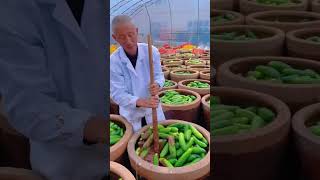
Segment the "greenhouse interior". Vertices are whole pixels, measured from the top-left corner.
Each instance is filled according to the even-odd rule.
[[[158,180],[174,180],[183,179],[187,180],[208,179],[210,172],[210,100],[210,0],[111,0],[110,5],[110,54],[116,53],[120,45],[112,38],[112,20],[119,15],[127,15],[132,19],[132,23],[138,28],[138,42],[150,44],[147,40],[149,34],[152,38],[151,45],[157,48],[160,54],[159,63],[165,79],[164,85],[160,90],[158,94],[166,121],[157,121],[160,116],[152,118],[152,122],[142,127],[139,131],[133,132],[130,117],[126,118],[121,115],[121,107],[110,97],[111,104],[110,111],[111,116],[110,133],[110,163],[111,179],[117,180],[123,178]],[[156,123],[159,128],[153,128]],[[142,60],[148,61],[148,57]],[[158,133],[158,137],[153,135]],[[113,68],[111,63],[110,68]]]

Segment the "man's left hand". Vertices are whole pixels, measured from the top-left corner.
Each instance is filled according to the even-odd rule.
[[[149,88],[149,89],[151,96],[154,96],[158,94],[160,90],[160,86],[156,83],[154,83],[150,85]]]

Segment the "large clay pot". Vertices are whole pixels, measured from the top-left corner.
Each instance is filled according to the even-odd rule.
[[[221,98],[223,104],[234,105],[255,105],[267,107],[271,109],[276,113],[276,117],[272,122],[258,130],[246,133],[231,135],[219,136],[211,137],[211,147],[213,147],[211,157],[213,160],[213,166],[211,169],[212,174],[211,175],[212,179],[219,180],[272,180],[279,179],[283,166],[286,147],[288,143],[290,126],[290,112],[287,106],[281,101],[269,95],[243,89],[222,87],[211,87],[211,93]]]
[[[200,79],[209,80],[210,82],[210,70],[204,70],[199,72],[200,78]]]
[[[191,65],[187,66],[187,69],[192,70],[200,71],[205,70],[209,70],[210,68],[210,66],[208,65]]]
[[[197,79],[199,76],[199,71],[193,70],[187,69],[189,70],[178,69],[177,70],[173,70],[170,72],[170,76],[172,81],[178,82],[182,80],[189,79]],[[185,72],[189,72],[192,74],[176,74],[176,72],[182,72],[181,71]]]
[[[211,18],[211,24],[212,24],[211,26],[212,28],[217,26],[232,25],[240,25],[244,24],[244,16],[241,14],[237,12],[225,10],[214,10],[213,13],[213,18]],[[223,15],[227,15],[225,14],[230,14],[234,16],[235,18],[232,20],[224,22],[216,22],[214,21],[214,17]]]
[[[188,80],[183,80],[179,82],[178,83],[178,88],[181,89],[185,89],[190,90],[196,92],[202,96],[206,95],[210,93],[210,87],[206,88],[198,88],[188,87],[187,84],[189,84],[191,82],[195,81],[199,81],[203,83],[208,83],[210,86],[210,82],[209,80],[195,79],[186,79]]]
[[[208,95],[203,96],[201,100],[202,107],[203,113],[203,118],[205,122],[205,128],[210,131],[210,104],[207,102],[210,98],[210,94],[206,94]]]
[[[187,66],[194,65],[206,65],[207,64],[206,60],[203,60],[199,59],[199,63],[198,64],[194,64],[192,63],[192,59],[188,60],[187,60],[183,63]]]
[[[28,138],[23,135],[15,130],[9,123],[7,117],[3,116],[5,115],[0,114],[0,153],[1,151],[0,158],[0,166],[6,166],[20,168],[31,169],[30,160],[30,147]]]
[[[265,57],[261,56],[259,57],[248,57],[236,59],[230,61],[222,65],[218,71],[217,78],[217,83],[222,86],[236,87],[254,90],[260,92],[266,93],[278,98],[287,103],[291,110],[294,112],[307,105],[315,103],[320,101],[320,85],[314,84],[281,84],[268,82],[264,82],[252,80],[243,77],[237,74],[244,74],[251,70],[258,65],[264,65],[272,60],[276,60],[284,62],[290,65],[295,68],[308,69],[306,68],[312,69],[318,72],[320,71],[320,62],[310,60],[306,59],[287,57]]]
[[[223,10],[233,10],[233,0],[213,0],[211,4],[211,9],[214,13],[214,9]]]
[[[110,147],[110,161],[116,161],[121,163],[123,160],[123,155],[125,152],[129,139],[132,137],[133,133],[133,129],[131,124],[123,117],[119,115],[115,115],[111,114],[110,117],[110,121],[114,122],[115,123],[126,130],[123,136],[120,140],[119,142]]]
[[[162,64],[163,62],[163,65],[182,65],[184,61],[179,59],[170,59],[168,60],[163,60]]]
[[[3,180],[45,180],[45,178],[34,172],[30,170],[21,168],[5,167],[0,167],[0,179]]]
[[[318,13],[320,13],[320,0],[314,0],[312,3],[312,11]]]
[[[222,26],[213,28],[212,33],[215,34],[226,32],[231,32],[236,31],[243,32],[249,30],[253,32],[257,35],[259,39],[250,41],[230,41],[215,39],[211,40],[214,45],[212,50],[213,54],[213,66],[218,69],[220,65],[234,58],[250,56],[267,55],[272,55],[277,56],[283,54],[283,49],[285,34],[280,30],[275,28],[262,26],[255,26],[239,25],[234,26]],[[229,51],[232,50],[232,53]]]
[[[320,47],[319,43],[313,42],[311,42],[305,39],[314,36],[319,36],[320,34],[320,28],[307,28],[305,29],[301,29],[293,31],[288,32],[286,36],[286,42],[289,56],[299,57],[309,59],[320,60]]]
[[[287,5],[268,5],[259,3],[255,0],[240,0],[240,12],[245,15],[257,12],[265,11],[278,10],[287,10],[302,11],[306,11],[308,7],[308,0],[299,0],[299,3]]]
[[[302,165],[303,175],[304,179],[313,180],[319,180],[320,176],[319,166],[320,158],[320,153],[319,155],[320,147],[320,137],[312,134],[308,127],[313,124],[315,120],[319,121],[320,113],[320,102],[306,107],[297,112],[293,117],[292,121],[292,125],[294,133],[294,137],[296,148],[298,152],[298,158]]]
[[[297,11],[264,11],[266,12],[261,12],[253,13],[247,16],[245,22],[246,20],[246,24],[253,25],[260,25],[273,27],[278,28],[286,32],[307,27],[310,28],[315,28],[320,26],[320,14],[311,12]]]
[[[112,161],[110,161],[110,168],[111,176],[114,174],[114,176],[118,176],[116,177],[111,177],[111,179],[112,180],[119,180],[117,179],[122,178],[124,180],[136,180],[132,173],[126,168],[120,164]]]
[[[199,113],[201,100],[201,96],[197,93],[196,92],[184,89],[172,89],[175,91],[179,92],[180,94],[187,95],[193,95],[197,98],[194,101],[188,104],[178,105],[172,105],[161,103],[166,119],[182,119],[189,122],[198,122],[199,120]],[[158,93],[159,97],[161,98],[167,90],[165,90]]]
[[[136,155],[135,150],[136,143],[142,132],[144,132],[151,126],[149,125],[144,127],[138,132],[133,135],[128,144],[127,150],[129,155],[131,165],[139,175],[149,180],[195,180],[203,178],[210,173],[210,148],[207,154],[202,160],[195,164],[183,167],[175,168],[170,169],[166,167],[156,166],[144,160]],[[209,143],[210,141],[210,136],[209,132],[197,124],[191,123],[185,121],[177,120],[167,120],[159,123],[165,125],[169,125],[175,123],[185,123],[190,124],[196,128],[206,138]]]
[[[186,69],[186,66],[182,65],[164,65],[164,67],[170,70],[170,71],[178,69]]]
[[[162,67],[162,71],[164,74],[165,79],[169,79],[170,70],[168,68],[164,67]]]
[[[175,85],[172,86],[164,87],[160,90],[166,90],[173,89],[177,89],[178,85],[178,83],[174,81],[170,80],[166,80],[171,82]]]

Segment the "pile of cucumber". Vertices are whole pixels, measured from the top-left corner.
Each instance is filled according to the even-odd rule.
[[[311,132],[315,135],[320,137],[320,121],[314,125],[310,127],[309,128]]]
[[[282,5],[289,5],[301,3],[301,1],[299,0],[256,0],[257,3],[268,5],[277,5],[275,6]]]
[[[320,82],[320,74],[310,69],[296,69],[285,63],[280,61],[271,61],[266,65],[259,65],[253,70],[248,72],[246,76],[246,78],[253,80],[259,80],[271,82],[275,83],[292,84],[319,84]]]
[[[184,95],[179,93],[179,92],[173,90],[169,90],[164,93],[164,94],[160,99],[161,103],[165,104],[176,105],[180,105],[187,104],[192,102],[197,98],[193,95]]]
[[[220,103],[219,97],[214,97],[214,99],[211,99],[210,109],[211,111],[211,121],[210,126],[211,132],[211,136],[217,136],[230,135],[248,132],[250,132],[263,127],[273,121],[276,115],[273,111],[265,107],[252,106],[248,107],[244,107],[229,105],[225,105]]]
[[[158,125],[159,139],[159,148],[160,154],[154,153],[153,150],[153,132],[151,126],[146,132],[142,133],[137,144],[136,154],[145,160],[157,166],[162,166],[172,168],[177,167],[181,167],[194,164],[200,161],[207,154],[209,146],[208,142],[205,138],[196,128],[189,124],[175,123],[167,126]]]
[[[178,71],[173,73],[176,73],[174,74],[184,75],[188,75],[193,74],[189,71]]]
[[[203,62],[199,59],[193,59],[186,61],[190,64],[194,64],[195,65],[200,64]]]
[[[246,32],[226,32],[217,34],[213,34],[213,39],[223,40],[230,41],[247,41],[256,40],[258,39],[257,35],[253,32],[249,30],[244,31]]]
[[[213,18],[213,22],[214,24],[223,23],[234,20],[236,17],[236,16],[230,13],[226,13],[226,14],[214,16]]]
[[[168,80],[165,80],[164,87],[170,87],[175,85],[172,81]]]
[[[197,88],[208,88],[211,86],[207,83],[198,81],[193,81],[187,84],[188,87]]]
[[[120,126],[115,123],[111,121],[110,122],[110,144],[111,146],[115,144],[123,137],[124,133],[124,129],[120,127]]]
[[[320,43],[320,36],[312,36],[310,37],[309,37],[305,40],[317,43]]]

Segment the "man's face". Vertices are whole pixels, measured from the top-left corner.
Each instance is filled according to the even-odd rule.
[[[114,34],[112,36],[125,50],[126,52],[135,53],[136,51],[138,39],[138,29],[131,23],[122,23],[124,24],[119,24],[115,30]]]

